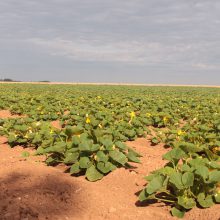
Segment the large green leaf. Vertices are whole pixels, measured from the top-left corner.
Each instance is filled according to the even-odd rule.
[[[210,172],[209,175],[209,181],[210,183],[215,182],[215,183],[220,182],[220,171],[215,170],[215,171]]]
[[[197,198],[197,200],[202,207],[205,208],[212,207],[210,206],[214,205],[214,203],[211,195],[205,196],[205,195],[204,193],[200,193]]]
[[[101,171],[101,172],[105,174],[111,172],[109,171],[114,171],[112,170],[116,169],[116,166],[114,165],[110,162],[101,162],[103,161],[97,163],[97,169]]]
[[[129,151],[127,155],[128,160],[132,162],[140,163],[140,159],[136,156],[136,154],[131,151]]]
[[[163,159],[170,161],[174,160],[178,160],[184,157],[185,156],[185,152],[179,148],[175,148],[173,149],[164,155],[163,154]]]
[[[179,196],[178,199],[178,204],[186,209],[190,209],[196,206],[196,203],[194,199],[193,198],[189,198],[185,196]]]
[[[104,162],[108,161],[109,157],[102,151],[98,151],[96,155],[96,159],[97,158],[96,160],[99,162],[102,161]]]
[[[81,169],[82,168],[89,168],[92,164],[91,159],[90,161],[89,157],[80,157],[79,164]]]
[[[147,186],[146,191],[148,194],[151,194],[155,192],[160,189],[163,185],[163,183],[165,179],[163,176],[159,175],[156,176],[149,182]]]
[[[195,174],[196,174],[202,177],[205,182],[208,177],[209,173],[209,172],[208,168],[205,166],[202,165],[200,166],[196,169]]]
[[[220,192],[216,192],[218,193],[215,193],[214,198],[216,203],[220,203]]]
[[[185,172],[182,176],[182,182],[185,187],[189,187],[193,186],[194,182],[194,174],[190,172]]]
[[[90,152],[91,151],[92,143],[89,141],[82,141],[79,145],[79,150],[82,151],[86,151]]]
[[[77,163],[73,164],[70,169],[70,174],[76,174],[80,172],[81,170],[79,166],[79,165],[78,161]]]
[[[171,174],[170,177],[169,182],[170,182],[175,185],[177,189],[183,189],[184,187],[183,183],[182,182],[182,174],[178,172],[175,172]]]
[[[102,179],[103,175],[104,174],[102,174],[96,169],[94,165],[93,165],[87,169],[86,172],[86,177],[88,180],[93,182],[98,180]]]
[[[65,156],[64,162],[65,164],[69,164],[74,163],[78,160],[79,154],[80,153],[77,152],[73,153],[67,153]]]
[[[183,211],[175,207],[174,206],[171,210],[172,215],[179,218],[183,218],[185,214],[185,211]]]
[[[116,151],[110,151],[109,155],[113,160],[122,165],[125,165],[128,161],[127,157],[121,152],[114,150]]]

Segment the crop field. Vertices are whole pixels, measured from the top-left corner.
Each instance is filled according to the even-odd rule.
[[[35,219],[44,219],[41,215],[43,211],[38,206],[27,210],[27,201],[19,194],[19,190],[14,189],[8,192],[20,196],[21,207],[15,197],[7,202],[7,193],[2,192],[18,180],[18,185],[23,185],[27,188],[25,180],[19,180],[18,174],[7,183],[10,172],[24,173],[26,168],[33,166],[33,175],[39,172],[39,176],[54,174],[44,180],[48,191],[57,191],[63,187],[61,194],[67,192],[73,180],[81,188],[95,193],[90,197],[90,193],[78,192],[82,196],[76,202],[77,209],[73,211],[73,207],[63,213],[48,208],[49,213],[45,219],[171,219],[179,218],[192,219],[220,219],[219,207],[220,199],[220,88],[170,87],[161,87],[97,85],[46,85],[18,84],[0,84],[0,136],[5,139],[0,145],[0,164],[2,172],[8,170],[9,174],[0,174],[0,204],[1,219]],[[64,210],[70,202],[73,206],[70,195],[68,202],[54,200],[54,205]],[[7,205],[11,202],[20,208],[14,213]],[[68,186],[57,179],[59,175],[71,182]],[[83,210],[94,206],[98,204],[90,215]],[[72,212],[77,213],[79,209],[83,213],[73,217]],[[1,150],[7,146],[11,146],[7,148],[8,156]],[[37,165],[47,171],[37,171]],[[33,185],[30,191],[34,191],[38,187]],[[92,205],[87,204],[84,200],[91,200]],[[41,199],[46,201],[46,195],[42,195]],[[39,178],[35,176],[34,183],[38,182]],[[50,184],[51,179],[56,186]],[[93,213],[96,208],[98,213]],[[119,192],[125,192],[124,196]],[[7,162],[4,158],[11,160]]]

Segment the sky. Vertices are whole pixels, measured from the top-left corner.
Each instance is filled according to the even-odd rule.
[[[149,83],[180,84],[193,84],[220,85],[220,0],[214,0],[82,0],[0,0],[0,78],[11,78],[15,80],[34,81],[47,80],[51,81],[72,82]]]

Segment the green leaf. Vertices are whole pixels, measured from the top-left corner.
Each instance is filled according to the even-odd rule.
[[[189,187],[193,186],[194,180],[194,174],[190,172],[187,172],[183,174],[182,177],[182,182],[185,187]]]
[[[179,196],[178,199],[178,204],[186,209],[190,209],[196,206],[196,203],[194,199],[193,198],[189,198],[185,196]]]
[[[63,153],[64,152],[66,147],[66,143],[64,142],[58,142],[53,146],[53,150],[54,152]]]
[[[79,126],[75,126],[71,128],[71,133],[73,133],[75,135],[79,135],[83,133],[84,131],[83,127],[82,127],[78,125]]]
[[[46,164],[51,165],[52,165],[58,161],[56,159],[52,157],[48,157],[46,161],[45,160]]]
[[[164,175],[168,175],[169,176],[176,171],[175,170],[175,169],[171,167],[167,166],[165,166],[165,167],[160,169],[159,171]]]
[[[127,157],[121,152],[114,150],[116,151],[110,151],[109,156],[115,161],[122,165],[125,165],[128,161]]]
[[[186,164],[183,164],[181,168],[182,171],[187,172],[191,172],[195,169]]]
[[[21,153],[21,156],[24,157],[29,157],[30,155],[30,153],[26,151],[25,151]]]
[[[94,152],[99,150],[100,149],[100,145],[98,144],[93,144],[91,147],[91,151]]]
[[[111,171],[115,170],[117,167],[111,163],[109,162],[98,162],[97,164],[97,168],[103,173],[105,174],[110,172]]]
[[[128,152],[132,152],[132,154],[133,154],[137,157],[142,157],[142,155],[140,154],[132,148],[128,147]]]
[[[215,183],[220,182],[220,171],[215,171],[217,170],[210,172],[209,175],[209,181],[210,183],[217,182]]]
[[[91,150],[92,143],[88,141],[81,141],[83,142],[79,144],[79,150],[82,151],[86,151],[90,152]]]
[[[208,195],[206,198],[204,193],[200,193],[197,198],[197,200],[202,207],[205,208],[212,207],[210,206],[214,205],[214,203],[211,195]]]
[[[139,195],[139,201],[142,201],[140,202],[147,200],[148,196],[147,191],[146,193],[146,189],[144,189],[144,191],[143,189]]]
[[[203,166],[200,166],[196,169],[195,174],[196,174],[202,177],[205,182],[208,177],[209,173],[209,169],[205,166],[201,165]]]
[[[154,136],[151,140],[152,143],[156,145],[157,144],[161,142],[155,137]]]
[[[65,155],[64,163],[67,164],[75,163],[78,159],[79,155],[79,153],[77,152],[73,153],[69,153]]]
[[[14,143],[17,139],[17,138],[14,134],[10,134],[8,138],[8,143],[10,144]]]
[[[80,143],[80,138],[78,136],[74,136],[73,135],[72,140],[73,145],[78,146]]]
[[[179,218],[183,218],[185,214],[185,211],[183,211],[179,209],[178,209],[175,207],[174,206],[171,210],[172,215]]]
[[[96,169],[94,165],[93,165],[87,169],[86,172],[86,177],[88,180],[94,182],[92,181],[96,181],[102,179],[103,175],[104,174],[102,174]]]
[[[129,151],[129,153],[127,155],[128,160],[132,162],[140,163],[140,159],[131,151]]]
[[[220,164],[214,161],[210,161],[206,164],[211,168],[216,169],[220,169]]]
[[[45,151],[43,147],[38,147],[36,153],[37,155],[41,155],[45,153]]]
[[[174,161],[172,160],[176,159],[178,160],[184,157],[185,156],[185,152],[179,148],[175,148],[173,149],[164,155],[163,154],[163,159],[170,161]]]
[[[150,199],[155,199],[155,194],[151,194],[151,195],[146,192],[146,187],[144,190],[143,189],[139,195],[139,201],[143,202],[144,201]]]
[[[127,146],[122,142],[121,141],[117,141],[116,143],[115,141],[115,146],[120,149],[122,150],[126,150],[127,148]]]
[[[80,172],[81,170],[79,166],[79,165],[78,161],[77,163],[73,164],[70,169],[70,174],[76,174]]]
[[[203,165],[204,166],[205,166],[207,162],[207,158],[203,159],[205,158],[196,158],[191,160],[190,159],[189,163],[191,166],[197,169],[199,167]]]
[[[92,164],[92,163],[88,157],[81,157],[79,161],[80,168],[89,168]]]
[[[193,153],[200,152],[204,149],[200,147],[199,147],[192,143],[183,142],[179,144],[179,146],[184,152],[189,153]]]
[[[104,139],[101,141],[104,146],[106,150],[112,150],[113,148],[113,143],[111,139]]]
[[[172,173],[170,176],[169,182],[170,182],[176,186],[178,190],[179,189],[183,189],[184,187],[183,183],[182,182],[182,174],[178,172],[174,172],[176,173]]]
[[[96,159],[98,162],[103,161],[104,162],[108,161],[108,156],[102,151],[98,151],[96,155],[97,159]]]
[[[160,189],[163,185],[163,183],[165,179],[163,176],[159,175],[158,175],[154,177],[148,184],[146,188],[146,192],[149,194],[151,194],[155,192]]]
[[[216,203],[220,203],[220,192],[217,192],[214,196],[215,201]]]

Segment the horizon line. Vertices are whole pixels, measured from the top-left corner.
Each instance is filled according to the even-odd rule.
[[[197,84],[175,84],[157,83],[149,83],[151,84],[145,83],[115,83],[97,82],[68,82],[44,81],[11,81],[13,82],[5,81],[0,81],[0,83],[5,84],[39,84],[58,85],[100,85],[125,86],[145,86],[154,87],[158,86],[165,87],[195,87],[220,88],[220,85],[215,85]]]

